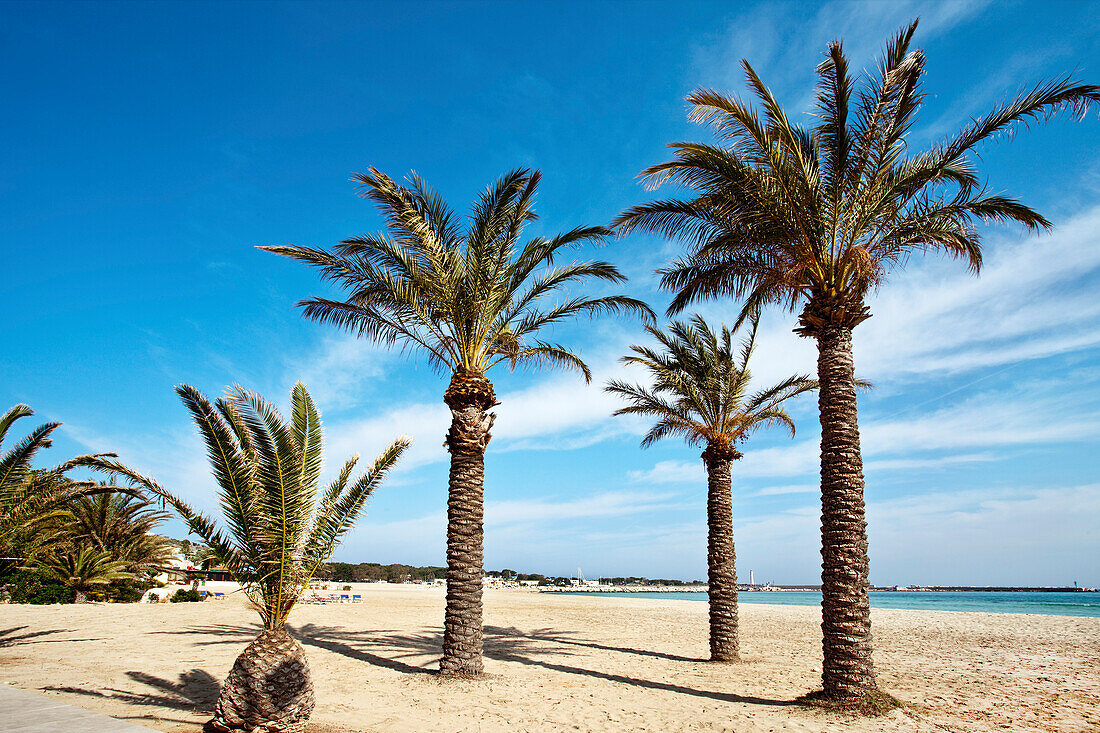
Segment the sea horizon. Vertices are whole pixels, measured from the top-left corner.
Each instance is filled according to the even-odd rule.
[[[924,610],[987,613],[1001,613],[1087,617],[1100,617],[1100,591],[1030,592],[1008,591],[873,591],[868,592],[871,609]],[[811,606],[821,605],[820,591],[741,591],[738,595],[739,602],[749,604]],[[561,595],[618,596],[629,598],[653,598],[671,600],[709,601],[709,595],[704,591],[631,592],[627,591],[575,591]]]

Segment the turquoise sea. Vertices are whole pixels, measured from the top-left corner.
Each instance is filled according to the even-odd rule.
[[[871,608],[1031,614],[1100,617],[1100,592],[953,592],[871,591],[870,596]],[[739,603],[812,606],[820,605],[821,595],[817,591],[741,591],[738,596]],[[592,595],[631,598],[681,599],[696,601],[707,601],[706,592],[650,592],[624,593],[586,592],[561,595]]]

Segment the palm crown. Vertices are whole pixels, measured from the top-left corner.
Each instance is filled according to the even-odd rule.
[[[154,533],[154,529],[168,518],[168,514],[155,508],[153,501],[124,493],[106,493],[95,496],[82,497],[70,503],[65,519],[67,539],[75,545],[87,546],[100,551],[110,551],[115,559],[125,562],[128,570],[135,572],[143,571],[156,573],[168,566],[174,549],[168,539]]]
[[[666,332],[648,325],[647,330],[663,348],[661,352],[650,347],[634,345],[629,348],[634,352],[620,360],[627,364],[637,364],[646,367],[653,381],[649,388],[612,379],[605,389],[626,398],[629,405],[616,411],[616,415],[638,414],[657,419],[643,439],[642,445],[646,447],[667,436],[680,436],[693,445],[705,442],[736,454],[733,445],[761,427],[784,426],[794,435],[794,423],[782,406],[786,400],[817,387],[817,381],[797,374],[769,388],[750,394],[751,373],[748,364],[754,350],[758,322],[753,320],[748,334],[736,350],[732,344],[733,332],[724,326],[717,335],[701,316],[695,315],[689,323],[673,322]]]
[[[748,84],[760,103],[760,112],[742,101],[711,90],[698,90],[689,97],[693,120],[710,124],[724,145],[672,143],[675,160],[650,167],[644,173],[653,187],[669,180],[695,191],[694,199],[657,201],[626,210],[614,223],[620,233],[638,229],[682,238],[696,246],[691,255],[663,269],[663,285],[677,293],[668,312],[675,313],[697,298],[729,295],[746,298],[742,319],[767,303],[783,304],[792,310],[806,302],[799,332],[809,336],[830,322],[852,327],[868,317],[862,298],[896,265],[913,253],[932,247],[966,260],[976,272],[982,261],[978,221],[1017,221],[1031,229],[1050,228],[1046,219],[1017,200],[990,193],[980,182],[971,156],[978,143],[1012,132],[1022,123],[1044,120],[1065,108],[1081,116],[1100,96],[1100,87],[1077,83],[1067,78],[1045,82],[974,121],[953,138],[913,155],[906,138],[922,102],[921,82],[925,61],[921,50],[908,50],[916,21],[887,44],[877,78],[868,77],[854,105],[855,86],[841,42],[833,42],[818,68],[817,125],[810,129],[793,124],[751,66],[742,61]]]
[[[150,479],[108,460],[100,466],[120,473],[170,504],[193,532],[204,541],[258,607],[266,629],[280,628],[312,574],[331,554],[340,538],[348,531],[369,497],[410,443],[399,438],[378,456],[371,468],[352,479],[359,456],[350,457],[316,504],[315,500],[322,469],[322,429],[320,417],[306,388],[300,382],[292,389],[290,422],[258,395],[238,387],[213,404],[195,388],[184,384],[176,389],[199,428],[219,487],[219,499],[228,532],[218,528],[214,521]]]
[[[603,227],[581,227],[549,238],[535,237],[520,245],[524,226],[537,218],[532,208],[541,174],[524,170],[511,171],[482,193],[464,226],[441,198],[413,173],[410,187],[403,187],[372,167],[369,173],[355,176],[363,185],[363,195],[377,204],[389,226],[387,234],[369,234],[345,240],[330,251],[298,246],[261,247],[320,268],[324,278],[348,290],[346,301],[316,297],[301,301],[306,317],[390,344],[397,342],[422,348],[435,366],[482,375],[495,364],[550,364],[574,368],[590,379],[588,367],[566,347],[540,339],[539,333],[551,325],[579,315],[606,312],[651,312],[642,302],[625,296],[592,298],[575,296],[546,308],[545,298],[569,285],[591,279],[620,283],[625,277],[607,262],[577,262],[554,265],[562,249],[603,239],[609,232]]]
[[[89,546],[77,546],[60,553],[53,554],[45,558],[39,563],[39,567],[54,578],[74,591],[76,601],[80,603],[83,594],[98,586],[105,586],[116,580],[131,579],[135,577],[127,568],[127,562],[113,559],[109,552]]]
[[[51,468],[35,469],[32,464],[38,454],[52,445],[51,435],[62,423],[48,422],[39,426],[0,455],[0,555],[29,558],[53,543],[59,535],[50,530],[50,525],[66,514],[68,506],[76,499],[128,490],[88,480],[76,480],[68,475],[73,469],[116,454],[107,453],[74,457]],[[0,416],[0,444],[4,440],[17,420],[34,415],[29,406],[19,403]]]

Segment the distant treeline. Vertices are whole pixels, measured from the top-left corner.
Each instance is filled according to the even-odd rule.
[[[446,568],[437,566],[412,566],[401,564],[358,563],[332,562],[321,565],[314,577],[319,580],[337,582],[361,582],[384,581],[394,583],[413,581],[429,581],[446,578]],[[571,586],[571,579],[563,576],[547,576],[536,573],[522,573],[509,569],[485,571],[487,577],[509,581],[535,581],[540,585]],[[641,577],[600,578],[601,584],[622,585],[684,586],[697,584],[702,581],[686,581],[674,579],[650,579]]]
[[[315,579],[338,582],[361,582],[384,581],[396,583],[411,581],[429,581],[439,578],[445,578],[446,568],[433,566],[419,567],[400,564],[383,565],[378,563],[362,563],[354,564],[342,562],[324,563],[314,575]]]

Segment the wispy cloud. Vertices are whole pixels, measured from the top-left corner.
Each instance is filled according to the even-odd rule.
[[[543,566],[554,553],[554,546],[566,547],[593,532],[587,520],[606,520],[680,510],[677,493],[667,492],[626,491],[602,491],[578,499],[548,496],[485,502],[486,547],[498,555],[515,557],[536,549],[530,562]],[[413,518],[384,522],[364,521],[362,530],[349,538],[347,548],[341,550],[341,556],[352,557],[358,556],[410,558],[437,558],[445,543],[446,513],[439,511]],[[438,559],[424,559],[433,562]]]
[[[816,484],[796,484],[792,485],[771,486],[756,491],[751,494],[755,497],[774,496],[809,493],[817,493],[820,487]]]
[[[377,384],[385,381],[387,372],[400,357],[391,350],[365,339],[343,334],[330,334],[325,337],[313,352],[293,358],[288,362],[282,381],[289,384],[299,380],[305,384],[318,404],[344,409],[358,405],[365,394],[376,393]]]
[[[1061,443],[1095,441],[1100,435],[1100,421],[1096,409],[1098,400],[1077,394],[1029,394],[1027,399],[1006,400],[1000,393],[988,393],[964,400],[950,406],[907,418],[868,420],[861,427],[861,441],[867,472],[944,468],[970,463],[995,461],[1001,459],[994,449],[1024,446],[1047,446]],[[817,475],[819,453],[818,436],[811,426],[802,432],[813,435],[791,444],[747,451],[736,467],[738,477],[750,478]],[[627,477],[636,484],[696,484],[706,479],[701,461],[666,461],[657,462],[651,469],[630,472]],[[1091,386],[1085,383],[1083,387],[1087,394]]]
[[[706,480],[706,473],[701,460],[695,461],[685,461],[666,460],[657,462],[651,469],[629,471],[627,477],[631,482],[646,484],[697,484]]]
[[[1100,536],[1093,530],[1094,519],[1100,512],[1100,483],[1046,488],[1008,486],[930,492],[868,503],[872,582],[883,584],[1066,584],[1096,578],[1093,558],[1100,554]],[[819,507],[813,502],[787,510],[737,522],[735,529],[738,545],[738,565],[743,576],[752,568],[760,581],[817,583],[816,566],[819,549]],[[705,526],[701,524],[683,530],[678,541],[689,547],[705,544]],[[636,549],[653,540],[642,536],[627,540]]]
[[[920,16],[919,42],[924,42],[946,33],[983,12],[990,4],[990,0],[966,0],[930,3],[913,0],[850,3],[836,0],[817,6],[815,13],[807,14],[807,5],[774,3],[757,8],[752,14],[741,14],[723,30],[693,49],[690,86],[708,86],[732,91],[744,88],[740,60],[747,59],[762,75],[766,84],[782,99],[790,100],[796,110],[808,110],[813,104],[812,89],[814,85],[813,62],[807,59],[807,51],[824,53],[828,42],[841,37],[854,69],[872,68],[883,45],[899,28]]]

